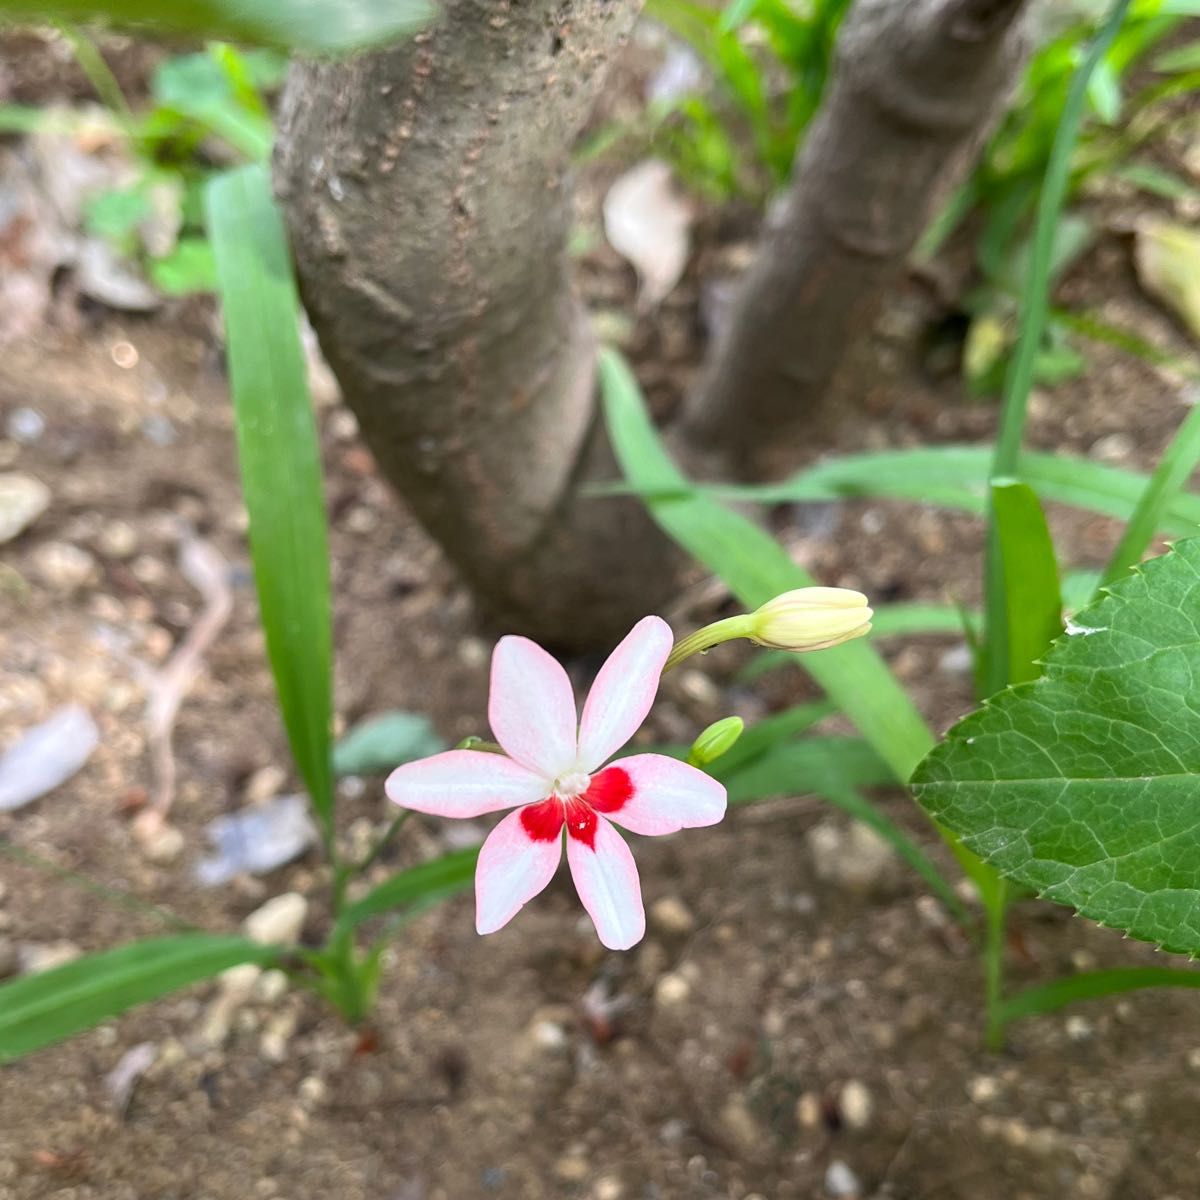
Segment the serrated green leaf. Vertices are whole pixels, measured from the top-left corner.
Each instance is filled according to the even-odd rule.
[[[190,0],[186,3],[165,3],[161,0],[0,0],[0,18],[28,22],[62,21],[73,24],[106,21],[121,26],[141,27],[312,53],[340,53],[401,38],[415,32],[432,19],[437,10],[428,0],[261,0]]]
[[[21,978],[0,987],[0,1063],[11,1060],[96,1025],[133,1007],[213,976],[230,967],[245,963],[269,964],[280,957],[281,947],[264,945],[239,937],[194,933],[146,940],[77,959],[63,966]]]
[[[435,731],[428,717],[422,714],[396,710],[369,718],[353,727],[335,747],[333,752],[334,772],[339,776],[377,773],[390,770],[399,765],[446,750],[446,744]]]
[[[918,799],[932,815],[1005,876],[1096,921],[1180,953],[1200,954],[1200,586],[1200,539],[1190,539],[1119,582],[1067,624],[1068,635],[1052,645],[1040,679],[1007,690],[953,728],[947,738],[918,768],[913,783]]]
[[[327,536],[318,442],[297,322],[299,303],[282,218],[272,199],[268,172],[253,165],[215,177],[206,190],[207,229],[215,256],[226,327],[236,433],[257,592],[271,667],[291,748],[328,842],[332,828],[332,640]]]

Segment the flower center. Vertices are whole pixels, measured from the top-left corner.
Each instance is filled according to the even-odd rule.
[[[589,788],[591,780],[588,774],[578,771],[571,771],[562,775],[555,780],[553,791],[556,796],[564,800],[568,800],[583,795]]]

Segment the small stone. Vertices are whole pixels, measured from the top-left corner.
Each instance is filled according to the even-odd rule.
[[[818,878],[841,887],[857,896],[867,896],[890,886],[896,875],[897,860],[895,852],[889,843],[873,830],[860,822],[854,821],[847,826],[830,818],[820,822],[808,831],[806,839]]]
[[[799,1126],[803,1129],[816,1129],[821,1125],[823,1118],[823,1111],[820,1097],[815,1093],[810,1091],[801,1094],[796,1103],[796,1119]]]
[[[299,1085],[298,1093],[302,1103],[309,1107],[315,1107],[324,1102],[327,1097],[328,1091],[327,1086],[321,1078],[313,1074],[304,1078]]]
[[[19,968],[19,958],[17,949],[12,940],[6,937],[0,937],[0,979],[4,979],[16,974]]]
[[[972,1078],[967,1087],[968,1095],[973,1103],[980,1105],[989,1103],[998,1097],[1000,1090],[998,1082],[991,1076],[982,1075]]]
[[[293,1011],[284,1011],[276,1014],[269,1020],[260,1040],[259,1049],[260,1057],[269,1063],[280,1064],[288,1059],[288,1044],[296,1029],[297,1023],[297,1014]]]
[[[82,956],[82,950],[71,941],[61,940],[53,943],[26,943],[20,946],[17,952],[21,974],[34,974],[67,964]]]
[[[835,1160],[830,1163],[825,1175],[824,1188],[827,1195],[834,1200],[854,1200],[861,1195],[861,1186],[857,1177],[850,1167],[841,1160]]]
[[[662,1009],[670,1009],[679,1007],[686,1003],[690,995],[690,985],[684,977],[675,973],[668,973],[660,978],[655,987],[654,998],[656,1006]]]
[[[252,773],[246,784],[244,792],[244,801],[250,805],[261,805],[278,795],[286,782],[287,776],[283,768],[275,764],[270,764]]]
[[[157,819],[145,822],[136,821],[133,826],[133,835],[145,857],[154,863],[165,864],[175,861],[184,849],[185,839],[181,830],[162,821],[158,813],[148,814]]]
[[[1193,1070],[1200,1072],[1200,1048],[1193,1049],[1188,1052],[1187,1059],[1188,1066]]]
[[[742,1098],[734,1095],[721,1110],[721,1122],[729,1134],[746,1150],[752,1150],[761,1143],[762,1134],[758,1123]]]
[[[1079,1042],[1087,1040],[1093,1035],[1093,1026],[1084,1016],[1073,1014],[1067,1017],[1064,1028],[1068,1038],[1073,1041]]]
[[[2,473],[0,477],[0,544],[11,541],[32,524],[49,507],[52,493],[44,484],[30,476],[17,473]]]
[[[264,1004],[271,1005],[277,1003],[289,989],[289,981],[287,975],[282,971],[273,969],[264,971],[261,977],[256,981],[255,990],[255,999]]]
[[[1099,438],[1091,447],[1090,453],[1091,457],[1104,461],[1115,462],[1122,462],[1127,460],[1135,448],[1135,444],[1132,438],[1126,433],[1113,433]]]
[[[566,1032],[561,1025],[556,1022],[545,1020],[540,1020],[535,1022],[530,1032],[533,1043],[540,1049],[548,1051],[559,1051],[567,1046],[568,1040]]]
[[[46,426],[45,418],[37,410],[23,406],[12,411],[7,419],[5,429],[6,435],[14,441],[26,445],[36,443],[44,434]]]
[[[665,933],[681,935],[691,932],[695,926],[695,920],[692,913],[679,897],[667,896],[655,901],[650,910],[651,922]]]
[[[49,587],[58,592],[71,593],[83,587],[95,577],[97,566],[95,558],[87,551],[76,545],[64,542],[47,542],[37,547],[32,556],[33,569],[39,578]]]
[[[101,529],[96,542],[97,548],[104,557],[122,561],[132,558],[138,549],[139,541],[137,532],[129,523],[119,520],[113,520],[106,523]]]
[[[578,1153],[568,1153],[562,1157],[555,1163],[554,1172],[557,1178],[566,1183],[575,1183],[582,1182],[587,1176],[590,1169],[587,1160]]]
[[[624,1186],[620,1179],[611,1175],[600,1176],[592,1190],[594,1200],[622,1200],[625,1194]]]
[[[297,892],[289,892],[273,897],[248,916],[243,923],[244,930],[252,940],[267,945],[291,943],[297,940],[307,915],[308,901]]]
[[[874,1112],[874,1099],[869,1089],[860,1080],[850,1080],[841,1089],[838,1100],[838,1107],[845,1125],[851,1129],[860,1131],[865,1129],[870,1125]]]

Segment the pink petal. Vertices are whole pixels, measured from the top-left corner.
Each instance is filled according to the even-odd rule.
[[[476,927],[479,934],[492,933],[504,926],[531,899],[543,890],[553,877],[561,857],[561,821],[551,836],[544,836],[549,831],[541,821],[532,822],[532,833],[523,819],[530,810],[522,808],[506,816],[489,835],[480,850],[475,877],[476,899]]]
[[[583,798],[623,828],[641,835],[665,835],[686,828],[707,826],[719,822],[725,814],[727,802],[726,788],[704,772],[683,762],[656,754],[642,754],[623,758],[592,778],[592,787],[597,793],[593,799],[590,788]],[[627,775],[627,784],[621,787],[618,772]]]
[[[400,766],[393,771],[384,785],[388,798],[400,806],[417,811],[450,818],[469,818],[546,798],[548,786],[544,779],[503,755],[471,750],[453,750]]]
[[[489,702],[489,722],[495,736],[508,755],[522,765],[552,781],[559,775],[571,769],[576,759],[576,710],[572,688],[565,671],[557,661],[537,644],[523,637],[507,636],[498,641],[493,654]]]
[[[607,760],[631,738],[643,722],[655,698],[662,670],[673,644],[673,636],[667,623],[657,616],[648,616],[640,621],[611,654],[596,677],[584,708],[579,739],[579,766],[590,773]]]
[[[599,817],[588,841],[572,835],[567,838],[567,854],[570,870],[582,903],[590,915],[602,944],[613,950],[625,950],[637,943],[645,933],[645,918],[636,863],[627,845],[608,821]]]

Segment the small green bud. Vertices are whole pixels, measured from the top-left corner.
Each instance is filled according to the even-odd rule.
[[[753,629],[749,636],[752,641],[767,647],[796,652],[824,649],[866,634],[870,630],[873,613],[864,594],[849,589],[821,587],[806,587],[784,593],[767,602],[752,614]]]
[[[744,729],[744,722],[741,717],[731,716],[709,725],[695,740],[688,755],[689,764],[700,767],[710,764],[728,752],[739,739]]]
[[[475,749],[483,745],[484,739],[476,735],[469,735],[461,740],[454,748],[460,750]]]

